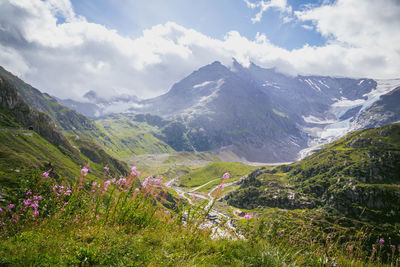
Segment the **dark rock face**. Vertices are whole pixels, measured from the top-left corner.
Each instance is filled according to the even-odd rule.
[[[273,162],[280,161],[289,161],[295,159],[299,149],[306,146],[306,137],[298,128],[295,121],[283,113],[277,111],[269,95],[261,90],[257,84],[252,84],[237,73],[232,71],[217,61],[211,64],[201,68],[173,86],[169,92],[154,99],[146,100],[141,103],[145,108],[131,110],[135,112],[145,112],[161,116],[167,120],[180,122],[171,124],[176,127],[178,132],[185,131],[183,139],[181,134],[171,135],[172,130],[165,126],[163,132],[167,135],[178,138],[176,143],[173,139],[164,140],[174,148],[200,151],[215,150],[225,147],[232,147],[233,152],[251,161]],[[185,148],[175,146],[178,140],[186,142]]]

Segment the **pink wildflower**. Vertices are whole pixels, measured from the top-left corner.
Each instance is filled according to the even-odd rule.
[[[32,192],[29,190],[26,194],[27,196],[32,195]]]
[[[147,186],[151,181],[153,177],[151,174],[150,176],[148,176],[142,184],[142,187],[144,188],[148,187]]]
[[[117,182],[116,181],[116,178],[114,178],[110,181],[113,183]]]
[[[33,217],[37,217],[39,214],[39,212],[35,209],[33,213]]]
[[[179,200],[182,200],[184,196],[182,195],[184,194],[180,194],[179,196]]]
[[[11,210],[12,209],[16,206],[14,204],[10,204],[6,207]]]
[[[380,244],[382,244],[386,241],[382,238],[380,238],[379,241]]]
[[[247,214],[243,217],[247,220],[248,220],[253,217],[249,214]]]
[[[88,169],[85,167],[81,169],[81,175],[82,173],[85,177],[88,172]]]
[[[141,189],[137,188],[136,187],[135,192],[139,192],[140,190]]]
[[[105,187],[108,187],[111,183],[110,179],[109,181],[108,179],[104,184]]]
[[[117,183],[117,184],[121,185],[125,185],[126,183],[126,178],[122,178],[118,180]]]
[[[55,191],[58,187],[58,185],[54,185],[53,187],[53,191]]]
[[[109,170],[109,168],[107,164],[104,168],[104,169],[107,173]]]
[[[348,245],[348,249],[351,251],[353,251],[354,247],[355,246],[350,245],[349,247]]]
[[[164,184],[165,187],[168,188],[171,186],[172,180],[169,181],[165,183]]]
[[[191,200],[194,201],[195,199],[195,197],[192,193],[191,198]]]
[[[132,171],[136,171],[136,166],[132,166],[134,167],[131,167],[131,171],[134,172]]]
[[[72,191],[73,190],[67,190],[64,194],[68,196],[71,195]]]
[[[43,174],[44,178],[48,178],[49,174],[48,172],[44,172]]]
[[[1,213],[3,211],[1,207],[0,210]]]
[[[29,198],[23,201],[24,205],[25,206],[29,206],[31,201],[31,199]]]
[[[136,175],[139,176],[141,175],[141,172],[140,171],[136,171]]]
[[[30,207],[37,208],[38,206],[38,201],[34,201],[34,202],[30,204]]]
[[[222,179],[226,180],[230,178],[230,174],[227,172],[223,174]]]
[[[94,187],[96,187],[97,183],[95,182],[93,182],[92,185]]]
[[[153,182],[156,184],[157,184],[157,185],[162,183],[163,177],[161,176]]]
[[[218,190],[222,190],[224,185],[223,184],[219,184],[218,189]]]
[[[40,196],[37,196],[38,201],[39,200],[42,200],[42,196],[38,195]]]

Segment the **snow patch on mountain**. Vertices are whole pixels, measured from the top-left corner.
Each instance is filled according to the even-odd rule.
[[[212,83],[216,83],[213,81],[205,81],[205,82],[198,84],[194,85],[193,88],[200,88],[208,85]]]
[[[359,130],[361,127],[354,122],[354,119],[374,103],[379,100],[380,97],[388,93],[400,85],[400,79],[392,79],[388,80],[376,80],[377,84],[376,88],[363,95],[363,98],[354,100],[350,100],[344,97],[343,97],[332,104],[328,114],[335,117],[337,119],[321,119],[311,115],[302,117],[305,122],[315,125],[315,127],[305,127],[301,129],[312,137],[308,143],[309,147],[300,151],[298,155],[300,159],[319,149],[323,145],[331,142],[343,136],[352,131]],[[344,119],[340,119],[346,112],[361,105],[361,107],[357,114],[349,118]],[[364,80],[361,80],[357,85],[361,85]]]
[[[340,118],[342,116],[349,110],[358,106],[359,106],[366,102],[365,101],[364,99],[350,100],[344,97],[342,97],[342,98],[331,105],[330,113],[334,114],[336,118]]]
[[[331,88],[322,80],[318,80],[318,82],[327,88]]]
[[[268,86],[273,87],[278,89],[282,88],[281,87],[277,85],[278,84],[273,82],[267,81],[266,81],[261,85],[264,87]]]
[[[308,84],[309,84],[309,86],[317,91],[321,92],[321,90],[319,86],[314,83],[311,79],[307,79],[303,80]]]
[[[360,112],[364,111],[365,109],[369,107],[378,100],[379,100],[380,96],[381,96],[388,93],[398,86],[400,86],[400,79],[380,79],[375,81],[377,81],[377,86],[375,90],[372,90],[370,93],[363,95],[367,97],[367,100],[364,102]]]
[[[303,120],[307,123],[318,124],[328,124],[336,122],[338,120],[321,119],[316,117],[312,115],[308,115],[310,116],[302,116]]]
[[[198,87],[203,87],[207,85],[214,84],[215,84],[215,87],[209,89],[213,90],[212,91],[211,94],[201,97],[196,104],[191,107],[184,110],[183,111],[181,115],[187,119],[185,120],[190,120],[194,118],[196,115],[203,114],[210,114],[210,112],[206,105],[211,102],[212,102],[212,100],[217,98],[219,95],[218,93],[221,87],[224,83],[224,79],[220,79],[217,81],[213,81],[209,82],[208,81],[206,85],[203,85]]]

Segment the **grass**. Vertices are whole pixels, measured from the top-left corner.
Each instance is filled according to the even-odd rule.
[[[0,201],[15,199],[15,191],[20,187],[20,183],[25,180],[27,176],[31,175],[32,171],[37,171],[42,173],[51,169],[53,178],[58,182],[66,180],[73,181],[76,173],[73,171],[79,169],[90,161],[90,171],[87,178],[94,179],[95,176],[101,176],[107,161],[109,166],[113,170],[112,175],[120,175],[127,172],[127,165],[112,158],[99,148],[92,144],[86,144],[92,154],[86,154],[95,160],[94,162],[82,153],[77,153],[79,157],[73,156],[67,151],[60,149],[49,142],[33,131],[27,130],[0,129]]]
[[[127,162],[131,165],[136,165],[141,166],[143,176],[147,176],[153,174],[159,174],[169,179],[178,178],[195,169],[206,166],[208,164],[214,161],[221,161],[214,153],[210,152],[172,152],[174,153],[152,154],[138,155],[134,157],[124,158],[123,160]]]
[[[60,184],[52,178],[43,179],[40,173],[28,176],[26,186],[33,195],[26,194],[26,189],[21,189],[13,208],[2,206],[2,218],[0,232],[0,264],[4,266],[56,266],[73,265],[162,266],[330,266],[386,266],[380,262],[393,262],[398,259],[398,252],[390,260],[361,254],[350,254],[333,246],[337,241],[324,243],[320,240],[330,241],[326,236],[320,236],[321,229],[315,218],[329,218],[320,215],[320,211],[309,212],[295,211],[289,213],[275,209],[266,211],[264,216],[257,215],[251,220],[237,219],[236,223],[246,236],[245,240],[217,239],[210,238],[210,229],[199,229],[199,224],[207,218],[208,211],[196,206],[192,206],[178,199],[172,200],[172,204],[168,209],[163,205],[168,197],[168,188],[158,186],[154,181],[147,186],[136,189],[137,177],[132,175],[118,181],[112,182],[107,186],[103,177],[96,180],[101,187],[93,186],[91,180],[81,174],[75,184]],[[32,216],[32,208],[23,204],[23,200],[34,196],[43,196],[38,205],[39,216]],[[65,194],[67,187],[72,188],[72,194]],[[330,224],[321,224],[328,229]],[[344,246],[351,244],[344,242]]]
[[[333,263],[348,266],[383,266],[387,263],[397,266],[400,264],[400,248],[397,243],[393,243],[385,227],[378,227],[340,216],[333,215],[322,209],[306,210],[307,209],[291,210],[284,210],[273,208],[268,208],[255,215],[259,218],[250,222],[250,226],[242,220],[237,223],[246,233],[249,238],[254,238],[254,236],[262,236],[269,240],[270,245],[277,247],[286,247],[293,260],[301,264],[319,266],[324,262],[329,263],[323,266],[333,266]],[[375,235],[377,231],[380,231],[380,238],[376,239]],[[378,241],[381,238],[386,241],[383,244]],[[296,255],[295,251],[303,251],[303,253]]]
[[[121,158],[131,157],[134,155],[168,153],[174,152],[174,150],[167,144],[154,136],[154,133],[161,134],[157,127],[149,125],[148,123],[136,121],[127,116],[112,115],[96,121],[97,125],[105,132],[114,143],[118,143],[118,149],[112,149],[109,144],[105,144],[106,149],[116,157]]]
[[[61,151],[37,134],[36,132],[27,130],[14,130],[4,129],[0,131],[0,154],[2,155],[0,158],[0,166],[2,166],[0,173],[2,178],[10,177],[7,179],[12,180],[12,177],[19,173],[14,170],[29,168],[35,168],[42,169],[54,167],[56,173],[61,176],[67,177],[73,174],[70,170],[78,169],[79,165],[66,155],[61,152]]]
[[[225,172],[229,172],[231,176],[230,182],[242,176],[247,174],[256,168],[256,167],[243,164],[244,163],[220,162],[213,162],[204,167],[200,168],[188,173],[181,177],[179,181],[181,186],[190,187],[194,187],[202,185],[213,180],[221,178]],[[212,188],[213,186],[218,184],[218,182],[215,184],[210,185],[206,188]]]

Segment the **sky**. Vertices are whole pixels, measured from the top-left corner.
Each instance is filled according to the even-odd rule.
[[[288,75],[320,75],[361,78],[400,78],[400,0],[319,0],[307,1],[283,0],[101,0],[0,0],[0,65],[42,91],[58,97],[82,100],[85,93],[92,90],[104,98],[122,94],[135,95],[141,98],[153,97],[168,91],[173,84],[203,66],[217,60],[229,67],[233,57],[246,67],[251,62],[266,68],[273,68]]]

